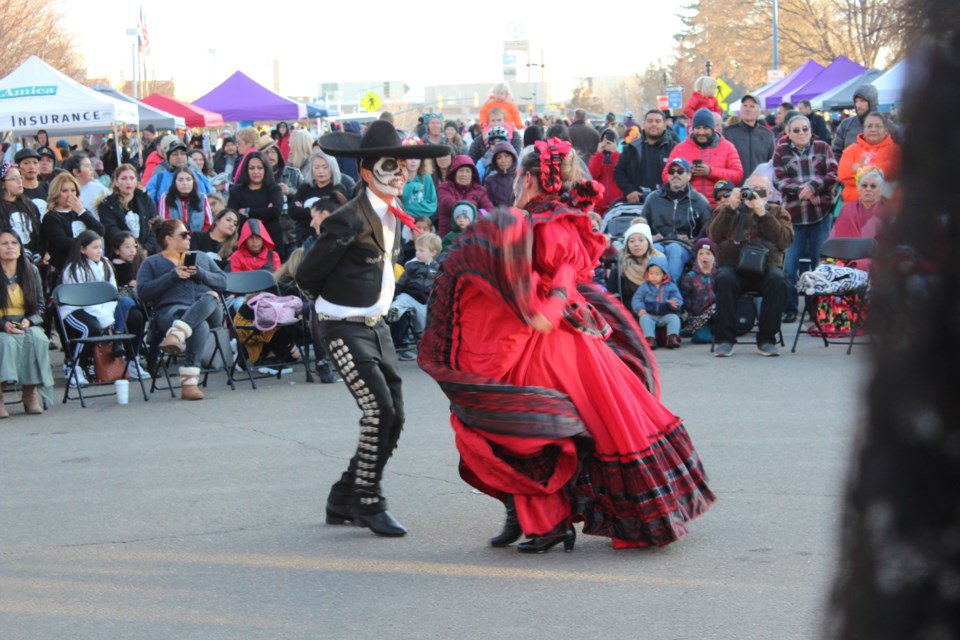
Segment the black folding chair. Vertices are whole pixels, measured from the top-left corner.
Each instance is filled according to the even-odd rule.
[[[178,388],[171,379],[169,369],[182,355],[165,354],[160,351],[159,345],[163,338],[155,319],[155,312],[151,306],[146,305],[147,319],[147,326],[145,334],[148,370],[151,375],[150,393],[160,390],[168,390],[172,397],[176,397],[174,389]],[[228,339],[221,339],[221,333],[226,333],[226,328],[222,326],[210,330],[210,336],[207,349],[211,351],[209,361],[201,364],[201,380],[200,385],[206,389],[209,375],[221,371],[225,373],[231,390],[235,390],[235,385],[230,373],[227,356]],[[162,374],[167,386],[162,386],[159,381]],[[221,365],[213,366],[219,360]]]
[[[807,315],[816,327],[825,346],[832,344],[848,344],[847,355],[851,354],[858,331],[863,325],[863,310],[866,304],[869,290],[869,282],[860,287],[840,293],[824,293],[804,294],[804,304],[791,352],[795,352],[805,319]],[[819,323],[817,315],[817,306],[821,300],[826,298],[843,298],[848,304],[851,310],[851,323],[849,344],[845,338],[830,340]],[[876,252],[877,244],[873,238],[830,238],[822,246],[820,252],[821,259],[830,258],[843,261],[851,261],[872,258]]]
[[[79,398],[82,407],[86,408],[85,396],[80,385],[76,386],[77,398],[70,397],[71,381],[76,381],[80,354],[84,346],[117,341],[129,342],[137,336],[128,333],[103,335],[84,338],[71,338],[67,332],[60,311],[62,306],[70,306],[82,308],[110,302],[118,302],[118,291],[113,284],[105,282],[89,282],[61,284],[54,289],[52,296],[56,319],[63,342],[64,358],[68,371],[63,402]],[[145,402],[150,400],[142,379],[138,378]],[[114,382],[91,382],[88,386],[112,386]],[[114,393],[87,394],[86,398],[103,397],[116,394]],[[125,364],[129,366],[130,358],[137,355],[125,352],[124,357]]]
[[[231,302],[236,299],[242,299],[246,296],[265,292],[280,295],[279,287],[272,273],[265,270],[226,273],[227,280],[225,294],[222,298],[225,320],[232,336],[237,340],[237,350],[236,357],[227,372],[231,379],[238,368],[245,373],[253,388],[256,389],[255,380],[272,377],[281,378],[284,366],[304,365],[307,382],[312,382],[313,378],[309,362],[309,330],[306,320],[306,313],[301,313],[293,323],[278,325],[278,328],[298,329],[296,342],[301,355],[300,360],[270,363],[268,367],[277,369],[277,374],[265,374],[255,375],[254,364],[249,361],[244,344],[260,332],[252,322],[237,324],[234,319],[235,311]],[[248,332],[247,339],[241,339],[238,330]],[[227,295],[235,297],[230,299]]]

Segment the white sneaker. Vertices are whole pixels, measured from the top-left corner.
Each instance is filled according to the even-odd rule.
[[[127,371],[128,377],[135,379],[149,379],[152,377],[147,370],[142,367],[138,359],[133,359],[128,364]]]
[[[75,376],[70,378],[70,387],[73,388],[85,387],[89,385],[89,383],[83,372],[82,368],[78,366],[74,367]],[[65,367],[65,377],[70,376],[70,370]]]

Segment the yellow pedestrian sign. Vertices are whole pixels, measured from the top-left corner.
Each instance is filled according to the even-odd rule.
[[[726,99],[732,94],[733,90],[723,79],[718,77],[716,80],[717,86],[716,98],[721,108],[721,111],[725,113],[728,109]]]
[[[361,98],[360,106],[365,110],[370,113],[378,111],[382,104],[382,100],[375,92],[371,91]]]

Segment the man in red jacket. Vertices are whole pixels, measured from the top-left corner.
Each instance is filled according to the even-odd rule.
[[[709,201],[711,208],[715,206],[713,195],[713,187],[718,180],[727,180],[735,184],[740,184],[744,178],[742,165],[736,149],[733,144],[721,137],[715,130],[715,123],[712,111],[704,108],[697,111],[694,116],[691,134],[686,140],[674,147],[662,174],[663,182],[667,182],[667,171],[673,159],[678,157],[686,159],[690,163],[692,178],[690,184]]]

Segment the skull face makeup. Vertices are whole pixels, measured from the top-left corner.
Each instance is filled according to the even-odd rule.
[[[378,190],[388,195],[397,196],[401,196],[406,180],[406,173],[404,163],[394,158],[381,158],[375,164],[372,172]]]

